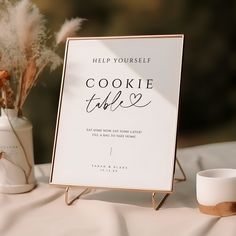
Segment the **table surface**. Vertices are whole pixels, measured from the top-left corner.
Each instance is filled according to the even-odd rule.
[[[26,236],[30,235],[59,236],[138,236],[155,236],[159,235],[164,236],[172,235],[179,236],[206,236],[236,236],[236,216],[224,217],[219,217],[211,216],[200,213],[197,207],[195,188],[195,177],[197,172],[204,169],[215,168],[236,168],[236,142],[226,142],[180,149],[177,152],[178,158],[187,176],[187,181],[175,185],[173,192],[159,211],[154,211],[151,206],[151,194],[146,192],[136,192],[101,190],[93,190],[76,202],[71,206],[67,206],[64,201],[64,197],[65,189],[49,185],[48,181],[50,169],[50,164],[36,165],[35,169],[38,185],[34,190],[28,193],[20,194],[0,194],[0,236]],[[79,193],[82,189],[74,188],[71,194]]]

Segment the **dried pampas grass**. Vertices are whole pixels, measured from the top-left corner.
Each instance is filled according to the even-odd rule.
[[[66,20],[64,24],[61,27],[60,31],[56,33],[56,43],[59,44],[65,42],[68,37],[72,37],[76,35],[77,31],[81,28],[81,25],[84,19],[78,18],[73,18],[75,19],[67,20]]]
[[[46,25],[46,19],[40,12],[37,6],[29,0],[21,0],[17,2],[8,0],[0,0],[0,28],[2,33],[0,35],[0,69],[9,72],[11,77],[9,83],[9,87],[15,88],[15,96],[10,97],[15,100],[10,104],[20,111],[21,110],[31,90],[36,84],[41,73],[48,65],[52,71],[62,64],[62,58],[55,52],[56,48],[55,46],[65,42],[67,37],[75,36],[78,30],[80,29],[83,19],[77,18],[66,20],[59,31],[55,36],[55,43],[50,48],[47,44],[50,37]],[[4,97],[1,96],[3,93],[0,88],[0,108],[4,104],[7,106],[6,102],[4,103]]]
[[[28,0],[22,0],[17,3],[14,9],[15,14],[16,15],[12,16],[16,18],[14,20],[16,24],[16,33],[18,37],[20,50],[24,51],[33,49],[36,50],[31,46],[36,46],[36,47],[40,45],[40,41],[44,41],[47,37],[45,31],[46,33],[45,19],[43,15],[42,15],[37,7]],[[28,52],[29,54],[32,52]]]

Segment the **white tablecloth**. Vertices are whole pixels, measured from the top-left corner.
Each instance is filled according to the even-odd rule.
[[[203,236],[207,235],[212,236],[236,236],[236,216],[224,217],[223,218],[201,214],[197,208],[195,193],[195,174],[200,170],[211,168],[225,167],[236,168],[236,142],[229,142],[182,149],[177,152],[180,161],[188,178],[186,182],[176,184],[173,192],[164,205],[159,211],[154,211],[151,206],[151,198],[150,193],[142,192],[108,191],[95,190],[81,199],[71,206],[67,206],[64,202],[64,189],[48,185],[48,179],[50,168],[50,164],[42,165],[37,165],[35,169],[38,182],[38,187],[29,193],[13,195],[0,194],[0,236],[75,236],[159,236],[179,236]],[[81,189],[74,189],[72,193],[78,193]]]

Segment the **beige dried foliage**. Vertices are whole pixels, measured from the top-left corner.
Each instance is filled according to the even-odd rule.
[[[40,46],[40,41],[42,40],[46,40],[46,36],[45,31],[46,33],[45,21],[44,17],[40,13],[38,8],[28,0],[22,0],[17,3],[14,10],[15,13],[13,17],[16,24],[16,33],[18,38],[19,46],[20,48],[23,52],[29,50],[29,55],[32,53],[31,50],[35,50],[33,46],[33,45]]]
[[[0,28],[2,33],[0,35],[0,70],[4,70],[10,72],[11,80],[8,86],[15,88],[15,95],[14,106],[19,110],[21,110],[30,91],[36,84],[42,71],[49,65],[51,71],[52,71],[62,64],[62,59],[56,52],[57,47],[54,46],[66,41],[67,37],[75,36],[76,32],[80,29],[82,21],[80,18],[71,19],[70,21],[66,21],[62,26],[60,30],[56,35],[54,44],[51,47],[47,45],[50,37],[46,25],[46,19],[40,12],[37,6],[29,0],[21,0],[16,2],[13,0],[0,0]],[[2,97],[0,93],[0,100],[2,105]]]
[[[56,34],[56,43],[59,44],[65,42],[68,37],[72,37],[76,35],[77,31],[81,28],[81,25],[84,20],[85,19],[77,18],[73,18],[75,19],[68,20],[67,19],[63,25],[62,25],[60,30]]]

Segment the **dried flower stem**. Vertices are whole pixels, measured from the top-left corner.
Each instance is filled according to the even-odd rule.
[[[8,114],[5,110],[4,108],[3,110],[5,113],[7,117],[9,124],[10,125],[12,130],[14,134],[22,149],[25,159],[29,169],[28,173],[26,173],[25,169],[24,171],[26,174],[26,180],[28,184],[29,177],[31,173],[32,169],[32,165],[31,164],[28,156],[24,146],[14,127],[15,126],[13,126]]]
[[[25,70],[23,75],[22,76],[21,82],[20,93],[18,105],[18,109],[22,109],[22,107],[26,98],[27,95],[32,87],[32,84],[34,84],[35,76],[37,72],[37,70],[35,60],[34,61],[33,59],[29,61],[28,65]]]
[[[1,152],[0,155],[0,160],[4,159],[5,160],[7,161],[18,168],[23,172],[25,179],[25,183],[28,184],[29,183],[28,179],[30,178],[28,177],[27,176],[26,171],[23,169],[25,168],[23,168],[19,165],[18,165],[14,162],[5,157],[4,152]]]

